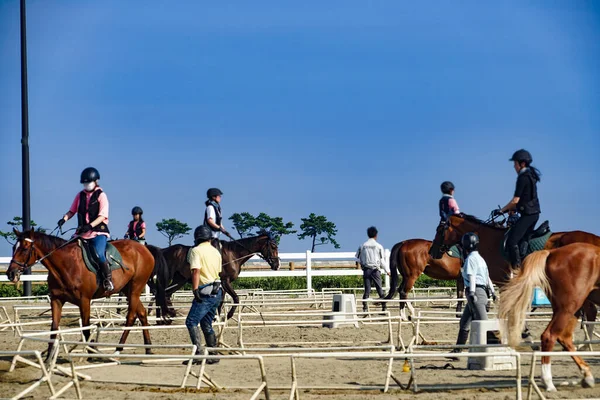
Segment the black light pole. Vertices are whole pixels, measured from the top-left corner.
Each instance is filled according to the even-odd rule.
[[[26,23],[26,15],[25,0],[20,0],[20,31],[21,53],[21,101],[22,123],[22,137],[21,141],[22,147],[22,226],[24,231],[30,230],[30,190],[29,167],[29,144],[28,107],[27,63]],[[31,296],[31,281],[24,281],[24,296]],[[31,274],[31,269],[29,268],[25,271],[25,275]]]

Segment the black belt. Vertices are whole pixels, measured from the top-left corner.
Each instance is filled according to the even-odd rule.
[[[477,288],[483,289],[487,294],[488,287],[484,285],[481,285],[477,284],[476,287]],[[466,288],[469,289],[471,288]]]

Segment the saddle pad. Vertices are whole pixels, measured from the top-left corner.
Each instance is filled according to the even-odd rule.
[[[106,257],[109,264],[111,270],[120,269],[123,262],[120,254],[115,246],[114,246],[108,241],[106,249]],[[82,251],[82,255],[86,266],[92,273],[96,274],[99,267],[95,259],[96,257],[90,254],[89,253],[87,246],[85,246],[82,240],[77,240],[78,244]]]
[[[458,245],[454,245],[448,250],[446,254],[451,257],[454,258],[458,258],[462,259],[462,254]]]
[[[549,230],[547,233],[539,237],[534,238],[529,240],[526,254],[521,256],[523,259],[528,255],[536,251],[543,250],[547,241],[553,233]],[[501,244],[501,248],[500,250],[503,257],[506,261],[510,261],[507,251],[505,247],[506,239],[507,236],[510,231],[508,231],[505,236],[504,240]]]

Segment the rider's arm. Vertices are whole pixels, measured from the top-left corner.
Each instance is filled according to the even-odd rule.
[[[144,222],[142,225],[142,231],[140,237],[139,235],[139,239],[145,238],[146,230],[146,226]]]
[[[223,228],[215,223],[216,216],[213,205],[209,205],[207,209],[208,219],[207,217],[207,222],[210,227],[216,230],[219,230]]]
[[[99,203],[99,212],[98,216],[94,221],[90,221],[90,226],[95,227],[104,222],[104,223],[108,220],[108,216],[109,206],[107,197],[105,193],[101,193],[98,199]]]
[[[516,210],[518,202],[519,202],[520,198],[521,197],[513,197],[513,199],[506,205],[501,209],[502,212],[513,211],[511,210]]]

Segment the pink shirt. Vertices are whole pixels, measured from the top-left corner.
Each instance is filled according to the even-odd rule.
[[[103,191],[98,198],[99,204],[99,216],[103,216],[105,218],[104,223],[108,225],[109,205],[108,199],[106,194]],[[106,232],[99,232],[91,231],[83,234],[79,235],[82,239],[90,239],[95,237],[99,235],[104,235],[110,237],[110,234]],[[75,215],[77,215],[79,204],[80,193],[78,193],[75,198],[69,210],[69,211]],[[89,205],[90,198],[95,191],[101,189],[100,187],[96,187],[93,192],[84,192],[86,195],[86,206]],[[90,222],[88,213],[86,213],[85,222],[89,224]]]
[[[133,226],[133,231],[135,232],[136,229],[139,223],[139,221],[134,221]],[[142,229],[146,229],[146,225],[145,220],[143,223],[142,221],[141,227]],[[127,229],[129,229],[129,225],[128,224]]]
[[[459,209],[458,205],[456,201],[452,196],[448,201],[449,208],[450,212],[450,214],[457,214],[460,212]]]

